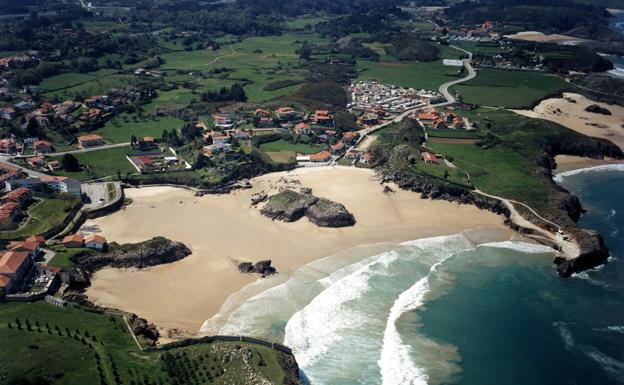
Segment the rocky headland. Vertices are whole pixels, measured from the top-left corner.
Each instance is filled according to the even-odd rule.
[[[288,222],[293,222],[298,220],[305,216],[312,222],[321,227],[334,227],[332,228],[353,226],[356,222],[354,217],[342,204],[323,198],[319,198],[313,195],[308,191],[297,192],[291,189],[290,188],[271,196],[267,199],[267,203],[260,210],[262,214],[270,218]]]
[[[111,243],[108,247],[108,251],[102,253],[85,255],[74,261],[74,268],[72,273],[71,286],[72,289],[83,289],[89,286],[91,277],[96,271],[106,267],[123,268],[142,268],[175,262],[186,257],[192,253],[190,249],[182,243],[173,241],[163,237],[155,237],[144,242],[119,245],[115,243]]]

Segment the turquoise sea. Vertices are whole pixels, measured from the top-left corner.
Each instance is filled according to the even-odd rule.
[[[604,234],[613,256],[608,265],[568,279],[559,279],[552,266],[553,253],[549,248],[518,242],[476,243],[470,232],[397,244],[364,245],[302,267],[287,282],[259,293],[237,307],[219,332],[259,336],[283,342],[292,347],[304,374],[312,385],[384,384],[389,385],[418,384],[513,385],[624,384],[624,266],[619,258],[624,258],[624,194],[624,170],[607,169],[583,172],[560,177],[562,184],[579,195],[589,211],[582,219],[582,224]]]

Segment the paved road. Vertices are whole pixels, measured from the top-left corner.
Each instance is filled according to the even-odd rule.
[[[431,105],[431,107],[440,107],[455,103],[455,98],[450,94],[448,90],[451,86],[468,81],[476,77],[477,74],[471,65],[471,61],[473,56],[473,53],[456,46],[451,46],[451,47],[467,54],[468,58],[463,60],[464,66],[468,71],[468,75],[462,78],[442,84],[439,88],[439,92],[443,95],[446,100],[446,102]],[[423,104],[407,110],[392,120],[385,123],[364,129],[357,131],[360,135],[357,144],[358,149],[363,139],[370,134],[391,124],[400,122],[406,117],[420,108],[426,106]]]
[[[449,92],[449,88],[454,85],[468,81],[476,77],[477,73],[471,65],[471,62],[473,54],[470,52],[456,46],[451,46],[451,47],[468,54],[468,58],[463,60],[464,66],[468,71],[468,75],[462,78],[442,84],[439,88],[439,92],[444,96],[448,103],[454,103],[455,99],[453,95]]]
[[[109,149],[125,147],[132,145],[128,141],[127,143],[123,143],[111,144],[100,146],[91,147],[83,149],[79,149],[60,152],[55,152],[47,154],[49,156],[61,156],[67,154],[84,153],[102,150]]]

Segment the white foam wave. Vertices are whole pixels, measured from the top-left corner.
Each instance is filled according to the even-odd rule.
[[[561,183],[565,177],[568,177],[574,175],[591,172],[610,171],[624,171],[624,164],[611,164],[609,165],[601,165],[592,167],[584,168],[562,172],[557,174],[553,176],[553,180],[558,183]]]
[[[612,326],[608,326],[604,328],[603,328],[593,329],[597,331],[610,332],[619,333],[624,334],[624,326],[618,325],[614,325]]]
[[[563,342],[566,349],[571,350],[574,346],[574,339],[566,323],[564,322],[554,322],[553,325],[557,330]]]
[[[592,347],[586,346],[584,348],[584,353],[589,357],[599,364],[603,369],[611,374],[617,376],[619,379],[624,373],[624,362],[619,361],[615,359]]]
[[[486,243],[478,245],[478,248],[485,247],[490,247],[503,249],[507,249],[529,254],[533,254],[552,253],[553,249],[550,247],[544,245],[524,242],[514,241],[502,241],[500,242],[494,242]]]
[[[368,319],[362,313],[344,306],[349,302],[360,298],[369,287],[369,279],[374,275],[373,266],[386,266],[392,261],[398,259],[398,253],[391,251],[380,255],[377,259],[361,267],[351,274],[333,283],[312,300],[307,306],[293,315],[287,323],[285,333],[285,343],[294,350],[298,363],[304,368],[311,365],[315,360],[329,349],[331,345],[342,339],[341,331],[348,328],[356,328],[364,325]]]
[[[391,308],[384,333],[382,350],[378,364],[380,368],[382,379],[384,385],[400,385],[404,384],[408,385],[427,384],[428,380],[428,375],[424,369],[416,366],[411,357],[411,346],[404,344],[396,326],[396,322],[402,314],[408,311],[413,310],[423,305],[424,297],[429,290],[429,277],[423,277],[407,290],[401,293]]]

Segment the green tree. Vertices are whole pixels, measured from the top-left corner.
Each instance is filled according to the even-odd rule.
[[[61,161],[62,166],[64,170],[72,172],[80,171],[80,164],[77,158],[72,154],[69,153],[64,155]]]

